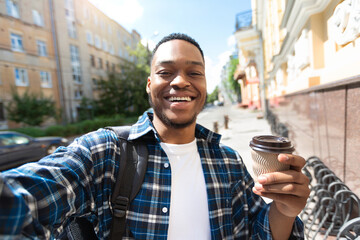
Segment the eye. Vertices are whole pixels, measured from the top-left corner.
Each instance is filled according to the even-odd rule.
[[[198,77],[204,75],[200,72],[190,72],[190,74],[189,75],[194,77]]]
[[[166,77],[171,76],[172,73],[169,71],[160,71],[156,73],[162,77]]]

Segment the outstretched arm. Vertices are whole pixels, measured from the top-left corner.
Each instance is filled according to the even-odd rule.
[[[258,181],[253,188],[253,192],[258,195],[272,199],[273,201],[270,208],[269,217],[270,226],[273,238],[277,240],[288,239],[292,231],[293,224],[296,217],[306,205],[306,201],[310,193],[308,185],[310,180],[300,171],[305,164],[305,159],[297,155],[285,154],[280,154],[278,160],[283,163],[290,165],[290,170],[286,171],[269,173],[259,176]]]

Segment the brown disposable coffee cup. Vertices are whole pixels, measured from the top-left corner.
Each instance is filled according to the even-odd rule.
[[[291,154],[295,150],[290,140],[284,137],[280,137],[271,135],[263,135],[259,136],[254,136],[250,142],[250,146],[252,149],[251,153],[253,162],[253,171],[256,178],[260,175],[271,172],[282,171],[288,170],[290,166],[287,164],[280,163],[278,160],[278,155],[281,153],[286,153]]]

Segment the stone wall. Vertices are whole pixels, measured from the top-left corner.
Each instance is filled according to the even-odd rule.
[[[329,84],[315,87],[289,95],[275,101],[277,104],[268,108],[277,118],[277,122],[285,124],[288,130],[288,136],[293,142],[296,149],[296,153],[306,158],[314,155],[318,157],[343,181],[360,197],[360,75],[352,78],[346,79]]]

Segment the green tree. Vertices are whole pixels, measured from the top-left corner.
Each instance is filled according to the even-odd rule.
[[[99,88],[100,94],[99,99],[95,104],[95,111],[96,115],[113,115],[125,113],[130,113],[136,115],[140,114],[149,107],[146,89],[147,78],[150,73],[150,67],[149,65],[151,57],[149,50],[139,43],[136,49],[130,51],[130,55],[134,58],[134,62],[124,62],[121,67],[121,73],[109,73],[107,80],[101,80],[99,83]]]
[[[235,82],[234,75],[234,74],[239,63],[239,59],[232,56],[230,56],[229,68],[227,80],[228,78],[228,85],[232,91],[236,94],[237,98],[237,102],[241,103],[241,90],[240,86],[236,80]]]
[[[216,87],[211,94],[208,95],[207,99],[207,103],[213,103],[214,101],[218,99],[219,90],[217,85]]]
[[[86,97],[83,97],[81,100],[78,113],[78,121],[88,120],[89,119],[93,119],[94,117],[94,111],[93,109],[94,105],[94,101]]]
[[[38,126],[43,123],[46,117],[55,116],[56,114],[55,103],[51,98],[47,98],[40,94],[40,96],[36,96],[36,94],[26,91],[22,96],[14,89],[12,89],[12,99],[6,108],[8,113],[8,119],[18,123],[23,123],[30,126]]]

